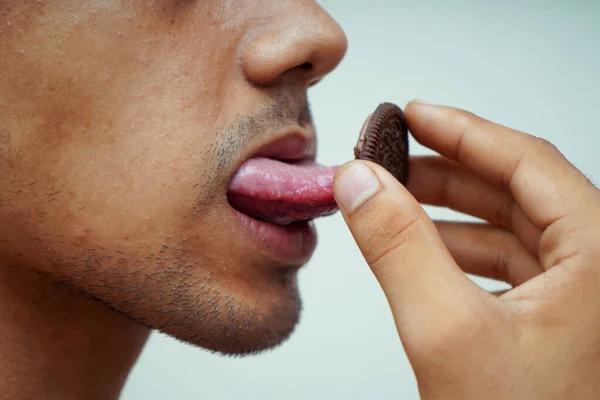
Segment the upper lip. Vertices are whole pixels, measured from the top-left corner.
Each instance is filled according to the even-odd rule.
[[[314,162],[316,158],[316,136],[313,129],[308,130],[296,129],[288,129],[277,135],[273,136],[267,141],[256,147],[247,154],[237,165],[229,178],[231,179],[244,163],[253,158],[261,157],[274,159],[290,163],[304,161]]]
[[[316,156],[316,135],[298,130],[291,130],[275,137],[252,152],[248,158],[261,157],[276,159],[286,161],[315,160]]]

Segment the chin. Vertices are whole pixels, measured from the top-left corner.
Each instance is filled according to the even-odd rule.
[[[239,285],[228,282],[221,285],[217,282],[209,289],[204,285],[197,291],[191,288],[190,292],[180,297],[185,297],[185,301],[180,302],[176,308],[168,302],[162,304],[160,312],[148,318],[140,318],[144,323],[155,329],[186,343],[226,356],[245,356],[258,354],[281,345],[292,335],[300,319],[302,304],[297,285],[297,269],[284,268],[277,272],[277,282],[271,284],[269,288],[262,284],[259,290],[239,289],[246,284]]]

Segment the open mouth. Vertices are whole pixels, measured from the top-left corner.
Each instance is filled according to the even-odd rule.
[[[338,210],[333,196],[332,183],[336,168],[316,164],[305,143],[292,137],[283,139],[270,145],[257,155],[246,161],[232,178],[227,194],[228,201],[233,208],[255,219],[277,225],[283,226],[333,214]]]

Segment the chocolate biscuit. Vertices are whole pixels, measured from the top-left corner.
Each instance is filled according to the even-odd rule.
[[[377,107],[375,111],[367,120],[364,124],[354,151],[355,159],[368,160],[376,163],[382,166],[403,184],[406,184],[408,177],[408,157],[409,153],[408,142],[408,130],[404,114],[401,108],[391,103],[382,103]]]

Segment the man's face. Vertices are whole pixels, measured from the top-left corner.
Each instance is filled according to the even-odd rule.
[[[311,165],[315,140],[307,100],[307,89],[337,65],[345,53],[346,39],[338,26],[312,0],[6,0],[0,2],[0,265],[36,270],[104,302],[144,324],[206,348],[227,353],[247,353],[274,346],[289,336],[299,318],[300,304],[296,284],[296,271],[314,251],[314,233],[306,222],[296,222],[331,210],[326,185],[332,171]]]

